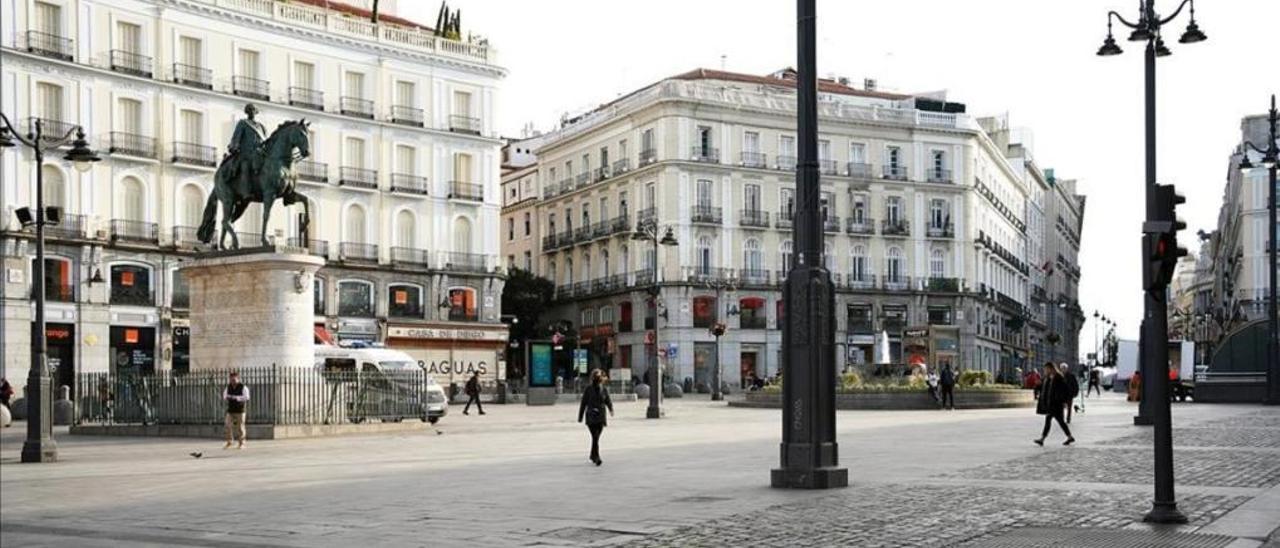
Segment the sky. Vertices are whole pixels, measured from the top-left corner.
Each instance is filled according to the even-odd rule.
[[[972,115],[1008,114],[1011,124],[1034,133],[1033,155],[1042,167],[1054,167],[1059,178],[1078,179],[1078,191],[1089,196],[1082,237],[1080,303],[1089,317],[1095,309],[1117,321],[1120,338],[1136,338],[1142,311],[1139,249],[1144,175],[1142,44],[1126,42],[1124,28],[1116,30],[1124,55],[1104,58],[1094,55],[1106,34],[1106,12],[1114,9],[1132,21],[1138,9],[1135,0],[817,0],[818,73],[846,76],[856,83],[874,77],[882,90],[905,92],[947,91],[951,100],[964,102]],[[795,2],[779,0],[535,0],[450,0],[450,7],[462,9],[463,31],[487,36],[509,74],[500,86],[498,126],[507,136],[518,136],[526,123],[550,131],[564,113],[578,113],[671,75],[701,67],[762,74],[795,64]],[[1208,41],[1186,45],[1176,43],[1189,18],[1186,10],[1165,29],[1172,56],[1159,59],[1157,69],[1158,181],[1175,184],[1188,201],[1178,210],[1189,226],[1182,239],[1194,251],[1196,230],[1215,228],[1227,173],[1227,156],[1239,142],[1241,117],[1265,112],[1271,93],[1280,93],[1275,34],[1280,25],[1280,0],[1201,0],[1195,15]],[[433,0],[400,0],[400,14],[431,25],[440,4]],[[1092,318],[1081,332],[1082,353],[1092,349]],[[1166,15],[1178,6],[1174,0],[1157,0],[1157,10]],[[1261,53],[1271,56],[1265,71]]]

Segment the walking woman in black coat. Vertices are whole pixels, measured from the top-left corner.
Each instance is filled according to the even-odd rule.
[[[1070,445],[1075,441],[1063,417],[1065,406],[1070,400],[1069,389],[1067,382],[1063,375],[1051,361],[1044,364],[1044,373],[1037,405],[1037,413],[1045,416],[1045,421],[1041,437],[1032,441],[1038,445],[1042,446],[1051,428],[1052,420],[1056,421],[1067,437],[1063,445]]]
[[[596,466],[600,466],[602,461],[599,455],[599,439],[603,429],[607,423],[605,412],[606,407],[610,416],[614,413],[610,397],[605,384],[606,377],[603,371],[599,369],[594,369],[591,374],[591,383],[584,391],[581,398],[578,416],[578,422],[585,422],[591,435],[592,441],[590,459]]]

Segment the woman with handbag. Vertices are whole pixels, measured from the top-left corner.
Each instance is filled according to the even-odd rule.
[[[592,439],[590,459],[597,467],[602,464],[599,454],[599,439],[603,429],[607,423],[605,412],[606,407],[610,416],[614,412],[609,394],[605,385],[606,377],[603,371],[595,368],[591,373],[591,383],[584,391],[581,398],[578,416],[578,422],[585,422],[589,430]]]
[[[1063,375],[1052,362],[1046,362],[1044,366],[1044,374],[1041,384],[1041,390],[1037,405],[1037,413],[1046,417],[1041,437],[1032,441],[1038,445],[1043,446],[1045,439],[1048,435],[1052,425],[1052,421],[1056,421],[1067,437],[1063,445],[1070,445],[1075,441],[1063,417],[1065,408],[1070,398],[1067,382]]]

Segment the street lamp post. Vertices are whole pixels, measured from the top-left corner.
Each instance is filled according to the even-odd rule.
[[[671,227],[667,227],[662,237],[658,236],[658,227],[656,222],[649,222],[641,221],[632,235],[632,240],[652,242],[654,256],[653,267],[652,285],[649,291],[650,298],[654,300],[655,312],[660,292],[660,277],[659,244],[666,246],[677,246],[678,242]],[[655,352],[655,362],[651,368],[652,374],[649,395],[649,404],[645,414],[647,419],[659,419],[664,415],[661,405],[662,377],[661,364],[658,356],[660,350],[658,332],[657,318],[655,314],[653,344]]]
[[[1177,509],[1174,482],[1169,382],[1161,382],[1167,376],[1168,350],[1167,299],[1165,287],[1147,287],[1152,275],[1152,261],[1143,256],[1144,314],[1142,333],[1142,375],[1144,383],[1143,403],[1148,403],[1154,428],[1155,492],[1152,510],[1144,516],[1144,521],[1159,523],[1185,523],[1188,518]],[[1157,203],[1156,150],[1156,58],[1171,55],[1161,36],[1162,28],[1174,20],[1184,8],[1190,6],[1190,21],[1178,42],[1186,44],[1203,41],[1207,38],[1196,23],[1193,0],[1183,0],[1170,17],[1162,18],[1156,13],[1153,0],[1140,1],[1140,14],[1136,23],[1131,23],[1114,11],[1108,11],[1108,33],[1104,43],[1096,53],[1100,56],[1112,56],[1122,53],[1111,32],[1113,19],[1131,29],[1130,41],[1146,43],[1144,58],[1145,92],[1145,166],[1146,222],[1144,226],[1144,246],[1148,238],[1158,237],[1161,231],[1156,228],[1162,219]]]
[[[22,144],[34,152],[36,176],[36,211],[32,212],[26,208],[19,209],[17,215],[24,226],[34,225],[36,234],[36,259],[33,271],[34,290],[36,299],[35,314],[34,358],[31,363],[27,380],[27,434],[21,453],[21,462],[55,462],[57,458],[57,447],[52,435],[52,395],[47,358],[47,343],[45,313],[46,291],[44,274],[45,248],[45,224],[57,224],[61,216],[60,207],[45,208],[43,194],[43,163],[46,152],[68,144],[73,145],[63,158],[72,161],[79,171],[87,171],[92,163],[101,159],[88,146],[83,129],[79,126],[72,127],[63,135],[45,136],[41,119],[33,119],[31,132],[24,137],[13,127],[7,116],[0,113],[0,147],[7,148]]]
[[[823,266],[823,228],[819,208],[820,190],[818,156],[818,135],[815,0],[797,0],[797,130],[799,149],[797,176],[798,205],[792,232],[801,254],[788,274],[783,290],[785,316],[783,328],[783,416],[780,466],[771,471],[771,486],[778,488],[839,488],[848,485],[848,470],[839,466],[835,422],[835,319],[834,289],[829,272]]]
[[[716,292],[716,304],[717,310],[716,324],[712,326],[711,331],[716,341],[716,364],[713,373],[711,400],[716,401],[723,401],[722,380],[722,360],[720,342],[726,326],[722,323],[719,311],[723,303],[723,294],[726,290],[732,293],[736,288],[735,280],[731,278],[724,278],[717,276],[707,276],[703,284]],[[732,311],[725,307],[726,315],[732,315]]]
[[[1280,147],[1277,143],[1277,125],[1280,120],[1280,114],[1277,110],[1275,95],[1273,93],[1267,119],[1269,129],[1266,147],[1261,147],[1245,139],[1242,145],[1242,159],[1239,166],[1243,172],[1254,168],[1248,157],[1249,148],[1262,155],[1260,163],[1269,172],[1268,225],[1270,229],[1267,237],[1269,264],[1268,320],[1267,367],[1267,385],[1263,403],[1270,405],[1280,405],[1280,328],[1277,317],[1277,200],[1277,165],[1280,154]]]

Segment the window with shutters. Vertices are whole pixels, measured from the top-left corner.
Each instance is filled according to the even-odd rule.
[[[60,207],[65,210],[67,205],[66,196],[66,184],[62,172],[55,167],[46,165],[41,168],[43,172],[43,191],[44,205],[47,207]]]
[[[145,211],[145,192],[143,184],[137,178],[130,176],[124,178],[121,183],[122,197],[121,205],[122,209],[122,218],[125,220],[142,222],[146,220]]]
[[[366,234],[366,217],[364,208],[357,204],[351,204],[347,209],[345,223],[345,237],[343,241],[353,243],[365,243],[367,239]]]
[[[752,154],[760,152],[760,136],[758,132],[749,131],[744,133],[743,140],[743,152]]]
[[[406,145],[396,145],[396,173],[408,175],[415,175],[417,172],[416,159],[416,148]]]
[[[410,81],[397,81],[395,89],[396,105],[410,107],[416,106],[415,87],[415,83]]]
[[[354,98],[364,98],[365,77],[363,73],[355,72],[347,72],[345,76],[345,95]]]
[[[472,180],[472,159],[471,155],[463,153],[455,153],[454,158],[454,180],[464,183],[470,183]]]
[[[463,91],[455,91],[453,97],[453,108],[452,113],[458,116],[468,117],[472,117],[472,113],[471,94]]]
[[[63,110],[63,87],[51,83],[41,82],[36,85],[36,116],[47,120],[60,121],[64,121]]]
[[[355,168],[364,168],[365,164],[365,144],[364,140],[356,137],[347,137],[345,141],[345,166]]]
[[[116,126],[116,131],[140,136],[142,124],[142,106],[141,102],[133,99],[125,98],[120,98],[117,103],[118,107]]]
[[[712,196],[713,194],[712,181],[708,180],[698,180],[696,184],[696,206],[700,208],[708,208],[712,207]]]
[[[851,257],[851,276],[852,280],[862,282],[867,280],[867,255],[865,246],[860,244],[852,246]]]
[[[465,217],[458,217],[454,223],[453,238],[454,236],[454,251],[462,253],[469,253],[472,249],[472,228],[471,221]]]
[[[697,266],[699,274],[705,275],[709,275],[713,264],[713,250],[711,237],[703,236],[697,240]]]
[[[311,89],[315,89],[315,64],[298,61],[294,63],[293,81],[293,85],[300,88]]]
[[[744,269],[758,276],[763,269],[763,267],[759,241],[753,238],[747,240],[744,245],[744,254],[743,261]]]
[[[202,190],[195,185],[189,184],[183,187],[182,192],[182,206],[181,225],[189,227],[195,227],[201,224],[204,198]]]
[[[35,31],[54,36],[63,36],[62,27],[62,13],[61,6],[49,3],[36,1],[35,4],[34,19],[33,17],[32,25]]]
[[[793,257],[793,242],[790,240],[785,240],[780,247],[780,264],[783,274],[788,273],[792,269]]]
[[[397,213],[396,222],[396,231],[397,245],[406,248],[416,248],[416,220],[414,214],[410,211],[406,210],[402,210]]]
[[[118,21],[116,26],[117,34],[117,49],[130,54],[142,54],[142,33],[141,26],[133,23],[122,21]]]
[[[182,36],[179,40],[179,63],[193,67],[203,67],[203,44],[200,39],[188,36]]]
[[[760,185],[756,184],[747,184],[744,188],[744,209],[752,212],[760,211],[761,207],[760,192]]]
[[[180,133],[179,138],[181,142],[196,144],[204,144],[204,134],[203,113],[192,110],[182,110],[179,115],[180,123],[179,129]]]
[[[260,53],[254,50],[242,49],[239,52],[239,75],[250,78],[260,79]]]
[[[930,262],[930,276],[936,278],[941,278],[945,277],[945,252],[940,249],[935,249],[931,251]]]

